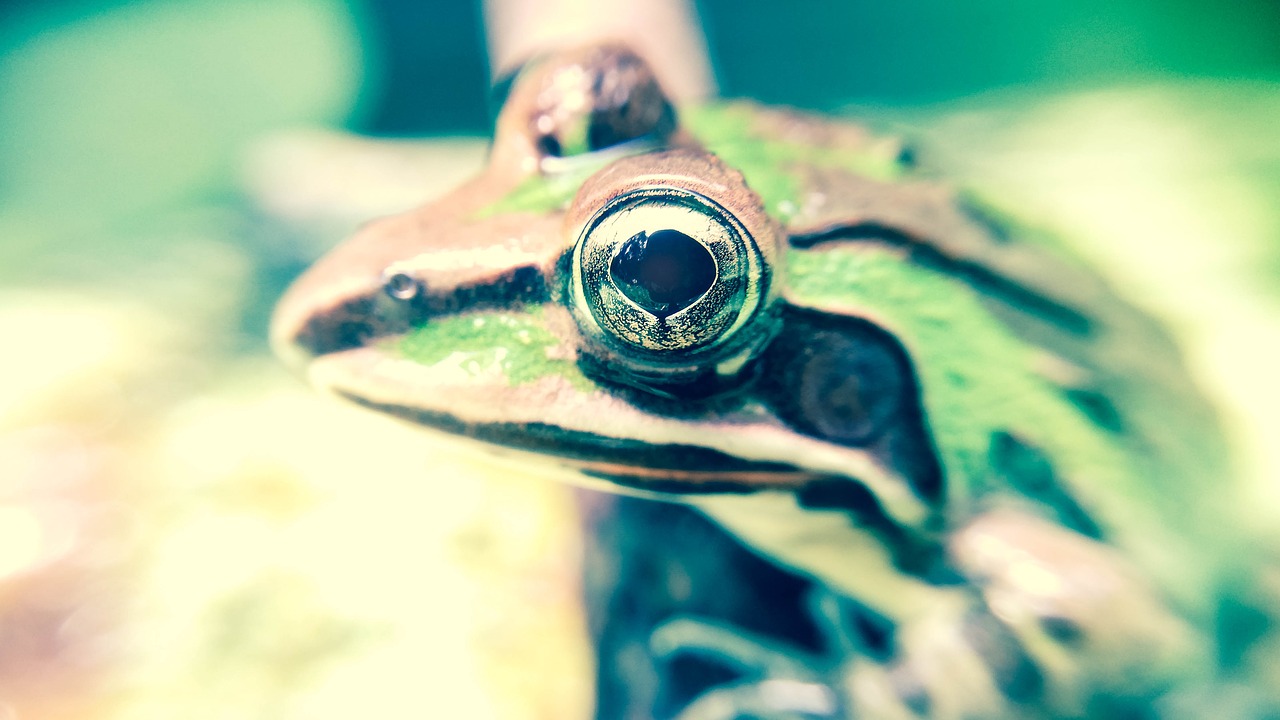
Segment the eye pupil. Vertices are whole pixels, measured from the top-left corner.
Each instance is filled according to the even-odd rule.
[[[707,248],[686,234],[672,229],[663,229],[650,234],[641,231],[620,245],[610,264],[610,272],[615,284],[623,294],[638,305],[659,318],[665,318],[687,307],[704,295],[715,283],[717,272],[715,260]]]

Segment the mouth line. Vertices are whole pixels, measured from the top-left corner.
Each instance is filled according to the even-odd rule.
[[[397,403],[374,401],[349,391],[334,390],[339,397],[363,407],[431,429],[499,448],[498,454],[548,462],[590,488],[602,482],[620,493],[673,500],[722,495],[748,495],[764,492],[794,493],[800,505],[814,510],[845,514],[851,525],[875,537],[890,553],[895,567],[940,586],[956,581],[942,550],[928,528],[909,528],[890,516],[869,488],[856,478],[808,470],[787,463],[747,460],[705,447],[680,444],[651,444],[644,441],[614,438],[578,430],[568,430],[542,423],[466,422],[450,415]]]
[[[500,372],[486,368],[453,376],[439,376],[434,366],[421,364],[375,345],[317,357],[306,372],[313,384],[351,403],[440,432],[492,446],[496,455],[522,455],[521,462],[541,458],[542,474],[551,469],[588,486],[602,480],[620,489],[666,496],[752,493],[764,490],[806,493],[815,506],[848,511],[851,522],[888,538],[903,532],[922,537],[933,535],[940,513],[922,502],[899,480],[859,453],[791,432],[758,407],[712,412],[705,417],[649,416],[651,412],[597,386],[581,387],[558,373],[534,381],[513,383]]]
[[[717,450],[689,444],[653,444],[645,441],[618,438],[541,423],[466,422],[448,414],[391,402],[376,401],[347,390],[335,390],[336,394],[349,402],[426,427],[507,449],[555,459],[567,469],[628,488],[662,494],[685,495],[731,493],[743,494],[766,490],[794,490],[820,478],[819,474],[785,463],[745,460]]]

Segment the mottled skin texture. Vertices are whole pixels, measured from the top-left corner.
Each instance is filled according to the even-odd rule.
[[[519,77],[499,119],[490,163],[480,176],[444,198],[367,228],[308,272],[281,303],[273,330],[276,345],[320,386],[369,407],[548,462],[576,479],[691,503],[776,567],[768,580],[730,557],[739,551],[713,530],[701,545],[660,525],[689,511],[596,501],[610,525],[594,525],[597,553],[628,556],[595,594],[603,674],[650,673],[680,687],[612,705],[619,718],[684,712],[688,720],[736,716],[900,718],[1175,716],[1231,672],[1213,625],[1225,606],[1270,619],[1241,598],[1244,569],[1219,500],[1228,477],[1211,415],[1188,381],[1166,336],[1078,264],[1004,220],[993,208],[912,167],[900,144],[855,127],[740,104],[689,111],[672,127],[660,95],[623,50],[589,48],[542,62]],[[625,350],[595,340],[569,298],[572,250],[587,217],[646,175],[692,185],[735,215],[761,243],[776,282],[751,330],[751,362],[701,370],[661,388],[628,372]],[[684,568],[692,577],[686,593],[627,568]],[[751,583],[787,583],[813,596],[803,603],[765,599]],[[811,620],[742,626],[751,613],[805,613]],[[730,682],[702,694],[689,677]],[[721,666],[700,675],[678,671],[690,662]],[[636,603],[630,614],[611,612],[621,593]],[[716,602],[715,592],[735,593],[736,602]]]

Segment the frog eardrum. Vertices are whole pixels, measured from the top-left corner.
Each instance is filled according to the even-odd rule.
[[[623,371],[632,384],[657,389],[736,376],[769,340],[776,326],[781,230],[765,213],[760,200],[737,174],[711,155],[690,149],[625,158],[613,163],[586,182],[570,208],[566,232],[576,235],[569,268],[570,307],[584,340],[587,359]]]

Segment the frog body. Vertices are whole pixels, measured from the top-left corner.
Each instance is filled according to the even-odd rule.
[[[300,278],[276,312],[273,342],[316,385],[368,407],[463,437],[591,486],[688,503],[719,523],[749,548],[820,589],[832,653],[785,680],[827,699],[816,705],[774,699],[776,717],[1072,717],[1164,711],[1175,687],[1208,687],[1220,679],[1212,618],[1246,569],[1225,519],[1228,471],[1210,409],[1192,387],[1167,336],[1059,248],[918,167],[900,143],[855,126],[737,102],[675,112],[640,59],[621,47],[595,47],[552,56],[521,73],[500,115],[489,165],[477,178],[444,198],[366,228]],[[747,643],[763,669],[690,705],[685,718],[716,718],[715,701],[743,712],[799,655]],[[723,623],[682,618],[654,634],[664,653],[732,657],[746,635]],[[874,650],[848,630],[869,623],[886,629]]]

